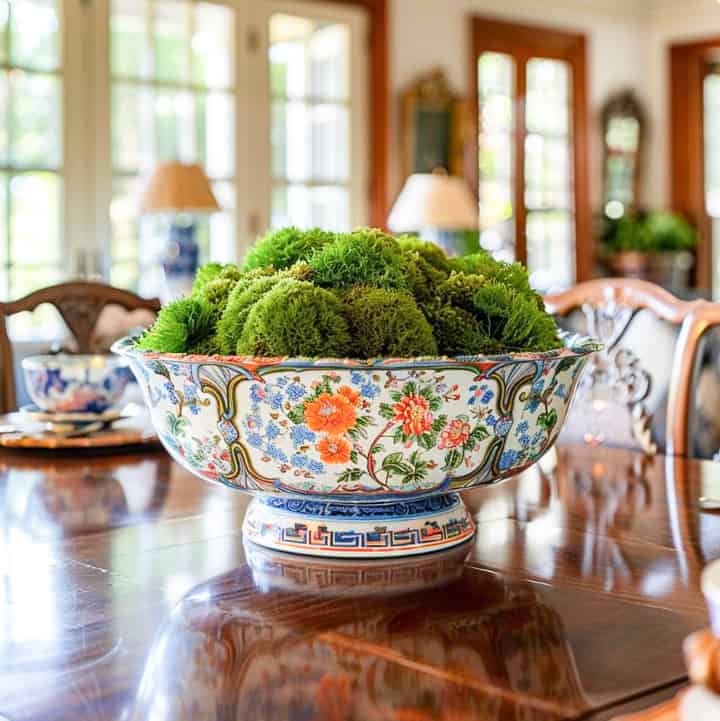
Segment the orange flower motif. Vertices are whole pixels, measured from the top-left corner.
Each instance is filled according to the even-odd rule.
[[[356,419],[356,412],[354,406],[345,395],[324,393],[314,400],[305,403],[305,420],[309,428],[315,431],[326,432],[332,435],[340,435],[355,425]]]
[[[469,423],[460,419],[453,419],[450,423],[440,434],[439,449],[454,448],[466,442],[469,437],[471,428]]]
[[[360,400],[360,393],[356,390],[349,386],[343,385],[338,389],[338,393],[348,399],[353,405],[357,406]]]
[[[429,409],[429,403],[424,397],[417,395],[411,395],[405,397],[393,406],[395,413],[395,421],[402,422],[404,435],[420,435],[425,432],[430,431],[432,426],[432,415]]]
[[[328,436],[321,439],[315,446],[318,451],[323,462],[335,464],[349,463],[352,446],[348,440],[340,436]]]

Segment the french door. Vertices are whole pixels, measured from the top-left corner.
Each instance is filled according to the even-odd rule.
[[[480,18],[472,18],[473,91],[477,101],[477,177],[472,179],[476,184],[479,200],[481,246],[501,259],[521,261],[527,265],[533,285],[544,292],[569,286],[577,279],[589,277],[592,269],[587,168],[587,118],[585,76],[585,36]]]
[[[362,9],[354,6],[295,0],[291,2],[259,2],[251,5],[251,22],[258,32],[257,44],[267,49],[268,62],[259,66],[251,92],[258,102],[253,108],[250,138],[262,138],[266,128],[270,129],[270,142],[250,142],[251,166],[258,168],[271,168],[271,172],[250,188],[257,198],[258,217],[253,220],[260,227],[291,225],[347,230],[368,222],[368,66],[368,18]]]
[[[698,229],[698,241],[694,273],[696,286],[716,299],[720,298],[720,38],[712,38],[703,41],[674,45],[670,49],[671,145],[671,202],[673,210],[683,213]]]

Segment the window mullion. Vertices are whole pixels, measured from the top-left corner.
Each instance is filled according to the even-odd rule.
[[[242,78],[238,100],[238,117],[243,119],[247,141],[243,149],[243,155],[238,157],[238,192],[242,186],[246,189],[245,212],[239,212],[240,223],[244,224],[238,249],[240,257],[257,235],[270,225],[271,171],[270,133],[271,118],[269,68],[268,61],[270,9],[267,2],[254,2],[247,0],[245,6],[244,25],[240,30],[238,45],[238,54],[244,61],[241,68]]]
[[[91,250],[87,243],[91,235],[87,220],[88,196],[88,171],[92,149],[88,147],[87,139],[91,120],[89,116],[88,90],[89,82],[84,70],[87,66],[87,44],[77,42],[74,38],[88,36],[88,14],[85,7],[79,0],[63,0],[62,62],[63,82],[62,89],[62,147],[61,170],[63,177],[62,232],[63,243],[61,254],[63,261],[62,274],[67,277],[77,277],[87,271],[87,257]]]
[[[88,85],[87,92],[88,106],[93,112],[88,114],[91,127],[85,142],[86,152],[91,155],[87,159],[86,185],[84,193],[88,203],[85,216],[86,220],[88,257],[86,273],[109,279],[111,240],[110,205],[112,194],[112,176],[111,155],[112,145],[110,108],[111,104],[109,59],[110,51],[110,33],[109,24],[111,0],[93,0],[87,15],[88,36],[92,38],[87,67],[92,69],[84,72]]]
[[[515,86],[514,90],[515,104],[515,152],[514,165],[515,185],[514,189],[515,219],[515,245],[516,259],[526,265],[527,259],[527,240],[526,236],[527,214],[525,203],[525,159],[527,68],[528,56],[524,54],[516,56]]]

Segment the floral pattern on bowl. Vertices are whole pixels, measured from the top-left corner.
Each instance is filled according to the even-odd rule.
[[[120,357],[96,355],[46,355],[27,357],[21,362],[27,391],[36,406],[43,411],[58,413],[102,413],[119,401],[132,377],[125,360]]]
[[[515,473],[537,461],[556,439],[585,361],[597,345],[573,338],[566,349],[537,354],[525,353],[506,356],[427,360],[340,361],[188,356],[134,351],[130,340],[115,347],[128,358],[144,389],[154,423],[164,444],[178,460],[199,476],[241,489],[336,498],[381,498],[445,492],[496,481]]]

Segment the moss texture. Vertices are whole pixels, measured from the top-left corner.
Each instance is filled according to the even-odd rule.
[[[207,283],[217,278],[223,269],[223,265],[219,263],[211,262],[200,267],[197,271],[192,287],[192,294],[196,294],[200,292]]]
[[[403,236],[396,239],[376,229],[366,228],[343,234],[288,228],[265,235],[249,253],[243,266],[208,264],[199,269],[191,297],[172,303],[162,310],[154,326],[139,339],[138,348],[163,352],[180,352],[319,357],[398,357],[491,354],[519,351],[541,351],[562,346],[554,320],[545,311],[542,299],[531,287],[524,266],[499,262],[485,252],[449,259],[439,247],[415,237]]]
[[[473,275],[481,275],[490,283],[499,283],[512,288],[531,299],[544,311],[544,305],[541,297],[530,285],[529,276],[525,267],[518,262],[508,263],[496,260],[488,253],[483,251],[461,257],[449,259],[453,270]]]
[[[556,323],[552,317],[539,308],[534,298],[530,297],[511,287],[500,283],[492,283],[477,289],[473,300],[475,310],[474,314],[479,320],[484,332],[490,337],[497,340],[500,345],[497,352],[530,350],[543,351],[558,347],[560,343]]]
[[[234,353],[241,336],[248,315],[254,304],[279,283],[288,279],[277,274],[256,278],[248,283],[238,283],[230,297],[222,316],[218,322],[216,334],[218,338],[218,344],[222,353],[229,354]]]
[[[153,326],[139,338],[137,348],[162,352],[187,353],[203,352],[196,349],[200,348],[205,349],[214,332],[216,319],[213,307],[204,298],[190,297],[177,300],[165,306],[161,309]]]
[[[449,259],[441,248],[430,241],[426,241],[414,236],[406,235],[401,235],[396,239],[402,250],[416,253],[420,255],[423,259],[437,270],[447,274],[454,268]]]
[[[437,303],[428,309],[427,314],[439,347],[443,350],[444,354],[451,356],[460,355],[492,354],[504,351],[500,342],[492,338],[485,333],[479,319],[474,316],[472,312],[455,306]]]
[[[348,234],[338,235],[335,240],[310,256],[308,260],[314,284],[328,288],[345,288],[360,284],[374,287],[393,288],[408,288],[408,281],[404,266],[401,248],[394,238],[375,229],[361,229]]]
[[[408,288],[419,304],[423,306],[436,298],[440,287],[447,278],[445,271],[439,270],[417,251],[404,250],[402,254],[404,269],[407,280]]]
[[[284,355],[306,357],[318,356],[343,357],[349,354],[351,346],[348,324],[343,314],[342,304],[334,294],[309,282],[290,279],[285,279],[260,298],[251,308],[236,347],[236,352],[241,355],[280,356]]]
[[[225,308],[229,297],[237,282],[227,277],[218,277],[205,284],[195,297],[200,297],[207,301],[213,308],[218,318],[221,316]]]
[[[267,234],[258,240],[246,255],[241,270],[246,271],[258,268],[271,267],[275,269],[286,269],[300,260],[307,260],[314,252],[335,240],[336,235],[318,228],[302,231],[294,227],[287,227]]]
[[[353,340],[353,351],[358,357],[369,358],[386,356],[399,357],[428,356],[437,355],[438,347],[432,328],[418,307],[413,296],[403,291],[357,286],[345,294],[343,301],[345,315],[349,323],[350,334]]]

